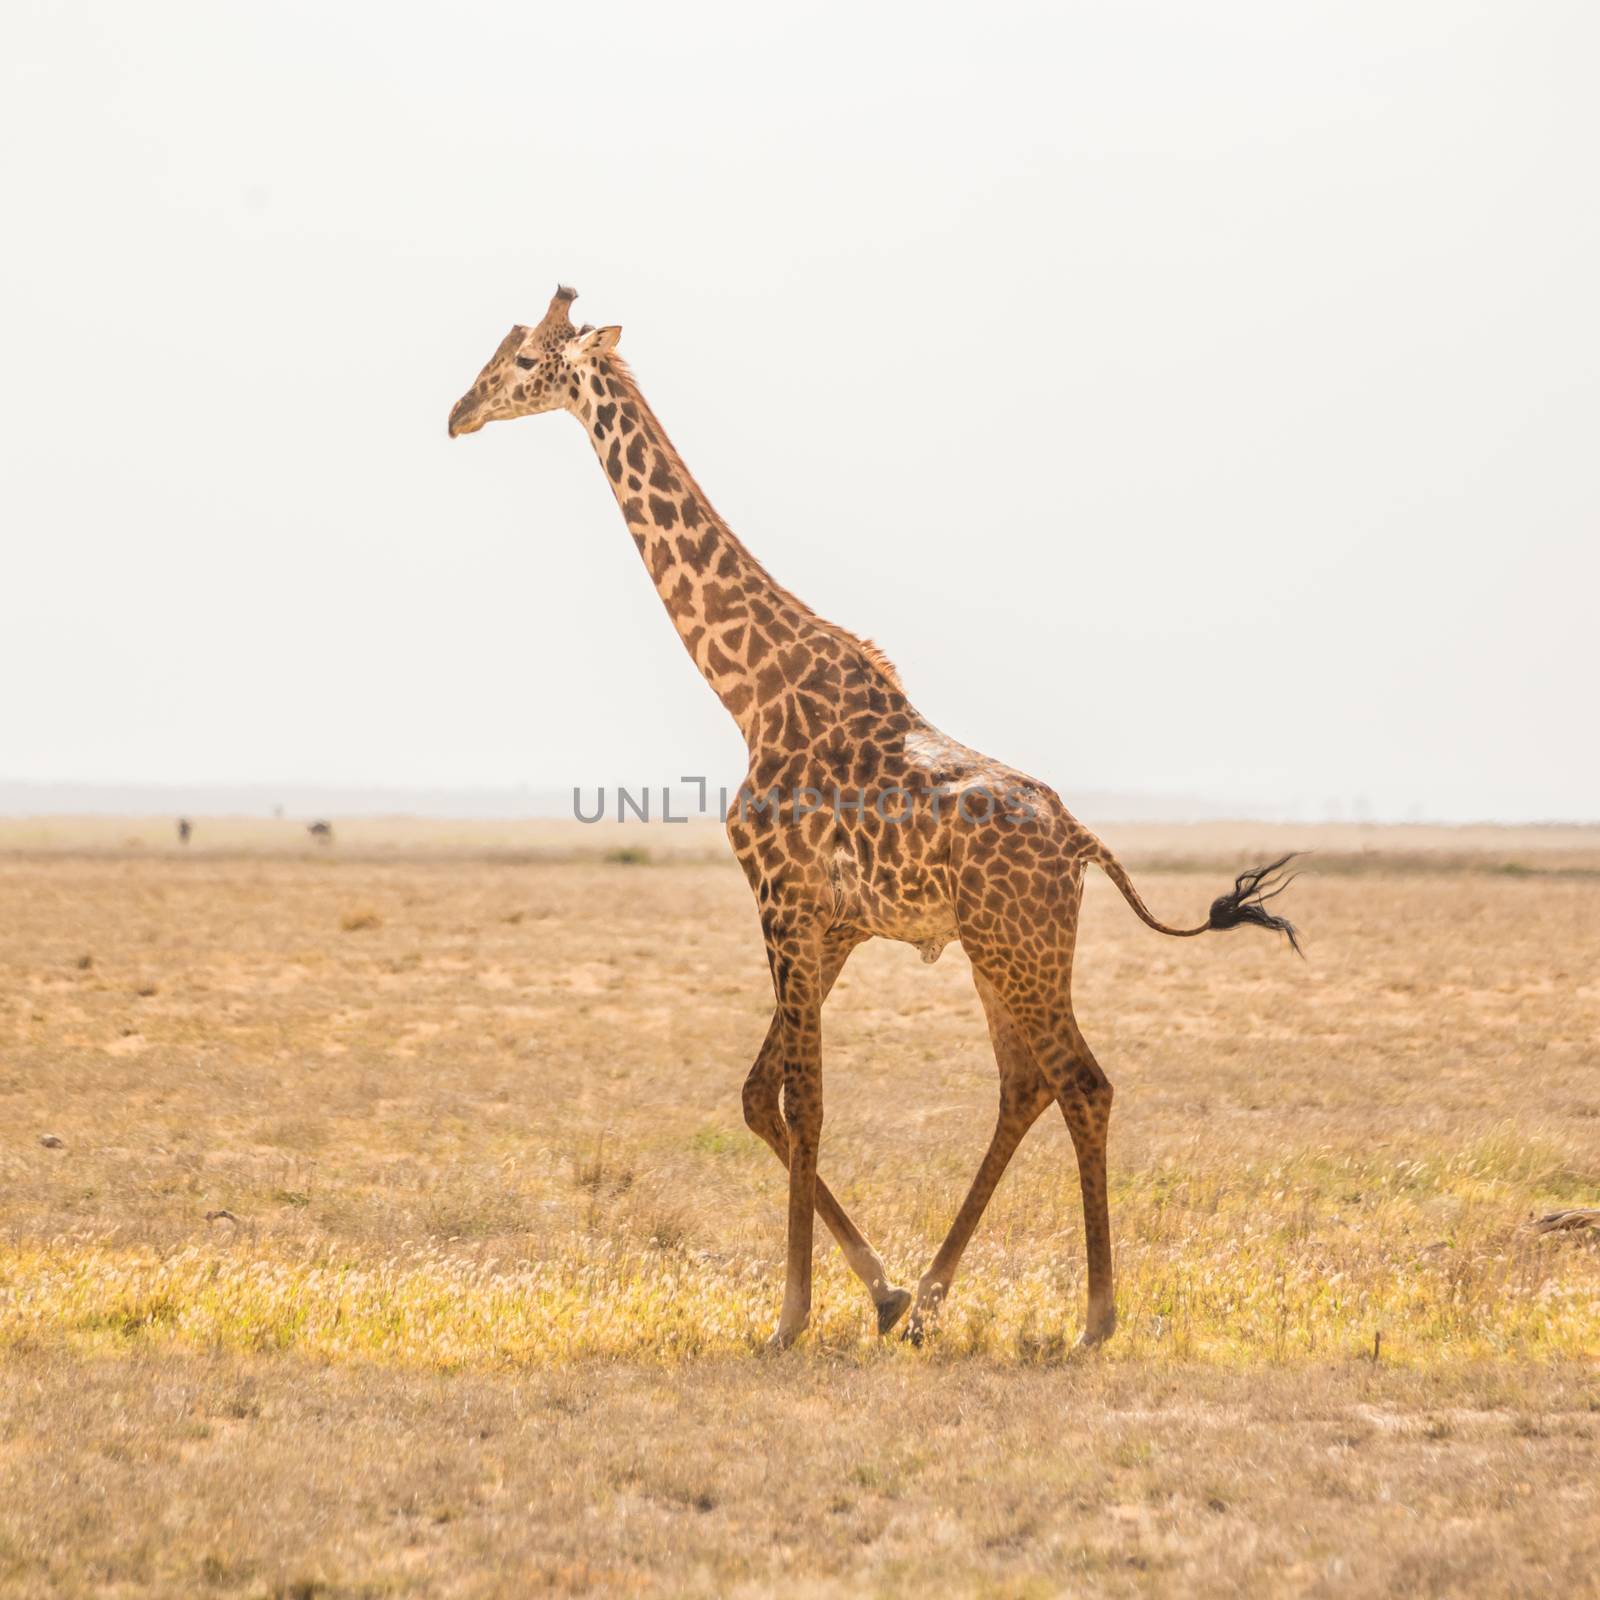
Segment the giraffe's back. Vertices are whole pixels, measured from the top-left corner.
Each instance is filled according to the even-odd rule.
[[[797,760],[792,753],[753,758],[741,805],[729,816],[729,836],[753,886],[767,880],[827,907],[832,925],[920,946],[928,960],[959,935],[963,872],[970,893],[1023,897],[1077,895],[1082,858],[1095,843],[1048,786],[950,739],[918,717],[911,727],[845,744],[823,742],[823,754]]]

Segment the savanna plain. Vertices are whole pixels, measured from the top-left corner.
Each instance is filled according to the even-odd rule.
[[[817,1309],[801,1347],[765,1356],[781,1290],[784,1171],[742,1123],[739,1088],[770,1018],[770,990],[750,896],[715,829],[343,822],[325,847],[292,823],[200,821],[186,850],[166,820],[0,822],[0,1593],[28,1595],[465,1596],[512,1594],[1458,1595],[1600,1593],[1600,1229],[1530,1227],[1544,1215],[1600,1206],[1600,830],[1106,827],[1158,917],[1193,922],[1242,865],[1289,848],[1316,848],[1286,901],[1307,935],[1307,962],[1256,929],[1179,943],[1156,936],[1092,873],[1074,991],[1081,1025],[1118,1090],[1110,1154],[1121,1327],[1103,1352],[1074,1353],[1083,1305],[1082,1227],[1070,1139],[1054,1112],[1030,1134],[968,1253],[934,1334],[921,1348],[876,1337],[870,1304],[819,1227]],[[952,1217],[989,1136],[997,1075],[960,947],[929,968],[911,948],[874,943],[851,959],[826,1010],[823,1172],[903,1284],[914,1286]]]

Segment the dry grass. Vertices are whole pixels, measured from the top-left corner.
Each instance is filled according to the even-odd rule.
[[[1590,1406],[1600,1345],[1600,1250],[1593,1229],[1532,1234],[1527,1218],[1600,1201],[1600,839],[1582,830],[1342,830],[1293,896],[1312,941],[1309,965],[1249,932],[1179,946],[1150,934],[1097,879],[1080,952],[1079,1016],[1119,1090],[1112,1156],[1122,1329],[1103,1358],[1067,1359],[1081,1312],[1081,1247],[1070,1145],[1057,1118],[1031,1135],[967,1258],[936,1340],[920,1353],[872,1339],[866,1300],[827,1248],[808,1347],[776,1362],[755,1353],[777,1310],[783,1172],[741,1125],[737,1088],[767,1024],[766,977],[746,888],[703,831],[342,824],[330,851],[255,824],[202,824],[190,853],[140,825],[3,824],[0,834],[0,1351],[0,1584],[25,1593],[488,1593],[557,1590],[979,1592],[1510,1592],[1593,1586],[1599,1521]],[[930,971],[908,949],[868,946],[848,966],[828,1011],[825,1171],[904,1283],[924,1268],[979,1157],[993,1106],[993,1065],[959,948]],[[1234,861],[1296,829],[1111,830],[1159,915],[1202,908]]]
[[[540,1593],[1053,1595],[1593,1594],[1600,1547],[1593,1459],[1600,1418],[1584,1376],[1558,1370],[1451,1369],[1431,1376],[1333,1367],[1315,1377],[1269,1368],[1247,1376],[1200,1367],[1156,1376],[1125,1364],[1005,1372],[966,1362],[930,1375],[915,1365],[812,1357],[783,1363],[709,1362],[676,1377],[628,1364],[445,1378],[382,1367],[136,1353],[125,1359],[72,1362],[36,1353],[0,1367],[0,1442],[10,1489],[0,1513],[0,1581],[8,1594],[521,1595]]]

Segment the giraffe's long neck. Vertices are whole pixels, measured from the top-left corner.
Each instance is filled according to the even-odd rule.
[[[575,406],[659,595],[690,656],[740,728],[749,746],[814,738],[864,697],[899,696],[899,687],[871,647],[821,619],[776,583],[715,513],[621,362],[603,359]]]

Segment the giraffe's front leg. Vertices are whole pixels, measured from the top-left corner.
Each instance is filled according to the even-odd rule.
[[[821,1022],[822,989],[819,933],[814,926],[775,923],[768,928],[768,949],[781,1025],[783,1113],[788,1139],[789,1190],[785,1292],[778,1326],[768,1345],[772,1348],[788,1348],[808,1324],[812,1294],[813,1226],[816,1202],[818,1153],[822,1123]]]
[[[891,1281],[880,1256],[830,1191],[819,1171],[816,1183],[816,1211],[838,1243],[850,1267],[871,1294],[879,1335],[888,1333],[911,1305],[911,1294]],[[772,1150],[787,1171],[788,1162],[788,1138],[781,1110],[782,1082],[782,1011],[775,1010],[766,1038],[746,1080],[743,1093],[743,1107],[746,1123]],[[825,1003],[851,951],[862,941],[862,934],[835,928],[824,940],[822,963],[822,996]]]
[[[816,1211],[839,1245],[850,1268],[871,1294],[879,1334],[886,1333],[895,1326],[911,1303],[910,1292],[893,1284],[881,1257],[829,1189],[819,1171],[816,1181]],[[746,1081],[742,1100],[747,1124],[773,1151],[787,1170],[789,1143],[781,1108],[781,1019],[775,1016],[765,1044]]]

